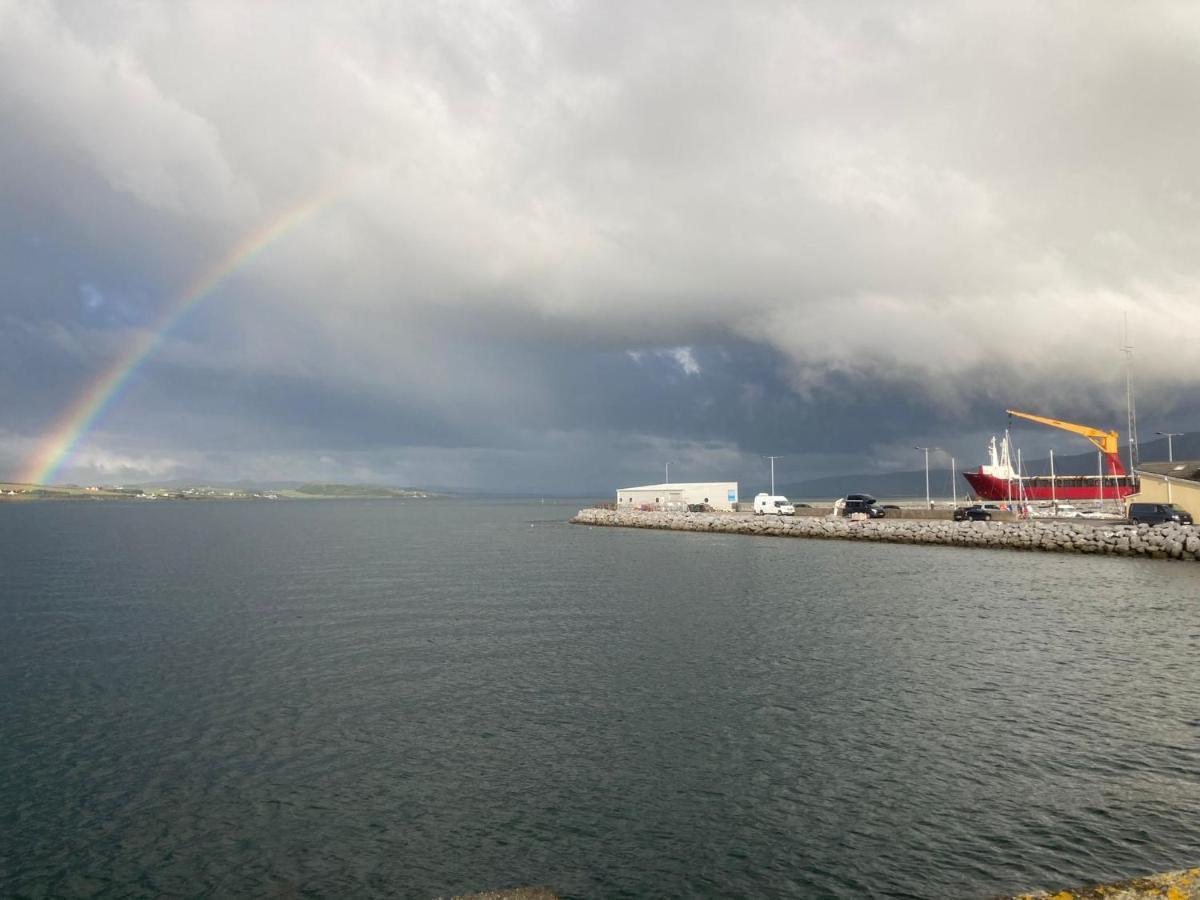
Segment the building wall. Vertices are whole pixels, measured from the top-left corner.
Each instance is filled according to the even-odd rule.
[[[1127,497],[1127,503],[1138,502],[1165,503],[1169,502],[1190,513],[1196,521],[1200,522],[1200,483],[1188,480],[1182,480],[1147,474],[1143,472],[1140,476],[1140,488],[1139,493]]]
[[[733,482],[682,484],[649,486],[642,488],[632,488],[617,490],[617,509],[638,509],[644,506],[664,507],[706,503],[715,510],[733,510],[737,501],[737,482]],[[733,499],[729,500],[731,492]]]
[[[653,506],[657,508],[672,505],[678,505],[683,503],[682,492],[676,491],[670,491],[660,488],[654,488],[646,490],[632,489],[618,491],[617,498],[617,509],[624,509],[629,508],[638,509],[644,506]]]

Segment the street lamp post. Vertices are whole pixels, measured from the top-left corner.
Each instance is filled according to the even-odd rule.
[[[775,481],[774,464],[776,459],[783,458],[780,456],[769,456],[765,457],[770,461],[770,483],[771,491],[770,489],[771,496],[775,496]]]
[[[930,493],[929,464],[929,450],[938,448],[922,447],[914,447],[914,449],[924,452],[925,480],[926,500],[926,508],[932,507],[932,503]]]
[[[666,461],[665,466],[665,479],[664,484],[670,484],[669,473],[669,467],[670,463]]]
[[[953,499],[952,504],[955,509],[957,508],[957,484],[956,480],[957,476],[956,469],[956,462],[954,457],[952,454],[950,458],[951,462],[950,472],[951,470],[952,493]]]
[[[1159,431],[1155,433],[1160,436],[1166,436],[1168,443],[1168,453],[1169,461],[1173,463],[1173,455],[1172,438],[1175,436],[1182,436],[1182,433],[1172,433]]]

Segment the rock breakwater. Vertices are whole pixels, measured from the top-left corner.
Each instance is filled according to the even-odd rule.
[[[1165,898],[1169,900],[1200,900],[1200,867],[1127,880],[1113,884],[1101,884],[1083,888],[1063,890],[1052,894],[1044,891],[1018,895],[1010,900],[1147,900],[1151,898]]]
[[[994,548],[1182,560],[1200,559],[1200,528],[1173,524],[1154,527],[1086,521],[1040,520],[1009,522],[956,522],[941,520],[905,520],[883,519],[857,521],[841,518],[783,518],[717,513],[685,513],[622,511],[593,508],[580,510],[570,522],[587,525],[806,538]]]

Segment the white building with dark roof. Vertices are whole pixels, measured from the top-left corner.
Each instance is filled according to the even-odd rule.
[[[1191,513],[1195,521],[1200,522],[1200,460],[1178,460],[1171,462],[1160,462],[1142,463],[1137,470],[1139,481],[1139,492],[1126,497],[1126,503],[1170,503]]]
[[[670,483],[622,488],[617,490],[617,509],[685,509],[689,505],[705,504],[716,510],[734,511],[738,498],[738,482],[707,482],[703,483]]]

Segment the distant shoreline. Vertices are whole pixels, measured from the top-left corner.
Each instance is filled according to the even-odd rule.
[[[83,486],[70,485],[54,486],[12,482],[0,482],[0,502],[159,501],[255,501],[357,499],[389,499],[412,500],[443,499],[449,495],[426,490],[391,488],[368,485],[310,484],[287,489],[214,487],[205,485],[170,487],[132,487],[99,485]]]

